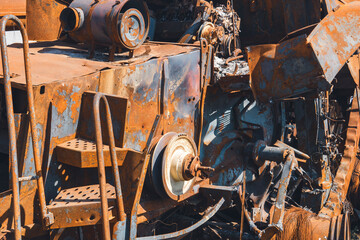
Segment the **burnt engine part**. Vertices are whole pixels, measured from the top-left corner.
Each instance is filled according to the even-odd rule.
[[[218,51],[222,57],[228,57],[232,56],[234,51],[240,48],[240,40],[239,36],[240,30],[240,25],[241,21],[238,15],[231,6],[230,2],[229,0],[227,6],[221,5],[215,8],[214,9],[209,19],[214,25],[214,28],[210,31],[211,33],[216,32],[217,39],[212,38],[213,34],[210,35],[205,32],[203,28],[200,29],[199,34],[201,38],[211,38],[213,43],[215,40],[215,46],[218,47]]]
[[[204,9],[199,14],[191,26],[184,34],[178,42],[189,43],[199,41],[203,38],[207,40],[208,43],[213,45],[216,48],[219,55],[226,58],[232,56],[235,50],[240,48],[240,40],[239,36],[240,30],[240,25],[241,21],[238,15],[234,10],[230,1],[228,1],[226,6],[221,4],[216,7],[213,6],[213,4],[206,1],[199,1],[198,5]]]
[[[146,3],[140,0],[124,0],[120,1],[108,0],[97,1],[79,0],[75,0],[66,8],[61,13],[60,18],[64,31],[68,33],[71,38],[77,42],[86,43],[93,47],[98,46],[107,46],[118,47],[127,50],[133,50],[143,44],[147,37],[149,30],[150,21],[149,12]]]

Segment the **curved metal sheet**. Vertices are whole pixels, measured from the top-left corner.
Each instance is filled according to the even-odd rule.
[[[332,81],[347,61],[355,52],[360,46],[360,2],[353,2],[342,6],[337,10],[327,15],[315,28],[309,36],[303,35],[296,37],[278,44],[271,44],[252,46],[247,48],[251,80],[251,87],[257,99],[263,102],[268,102],[298,95],[317,90],[325,91],[330,89]]]
[[[324,72],[325,77],[328,82],[332,81],[346,62],[360,46],[360,2],[353,2],[341,6],[338,10],[332,12],[324,18],[312,32],[307,39],[307,41],[311,46]]]

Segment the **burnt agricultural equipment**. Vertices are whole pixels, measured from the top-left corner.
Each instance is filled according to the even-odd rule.
[[[0,239],[104,239],[281,239],[351,239],[359,234],[359,173],[360,105],[359,90],[360,62],[360,1],[313,1],[261,0],[248,1],[160,0],[60,0],[26,0],[26,25],[10,10],[19,6],[16,0],[13,7],[6,1],[6,11],[0,13],[0,41],[2,70],[0,80]],[[22,36],[23,44],[7,45],[6,31],[15,27]]]

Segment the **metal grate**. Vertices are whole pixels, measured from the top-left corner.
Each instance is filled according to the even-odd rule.
[[[91,141],[78,138],[77,138],[69,141],[60,145],[60,146],[73,149],[85,151],[96,151],[96,143]],[[103,145],[103,149],[105,150],[109,150],[109,146],[107,145]]]
[[[90,203],[100,203],[99,185],[91,185],[89,186],[85,186],[62,190],[58,195],[50,204],[51,207],[76,206],[75,205]],[[106,186],[107,194],[107,198],[110,200],[115,200],[115,189],[112,185],[108,184]]]

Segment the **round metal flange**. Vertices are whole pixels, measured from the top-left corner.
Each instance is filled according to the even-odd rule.
[[[82,27],[83,24],[85,19],[84,13],[82,9],[80,8],[76,8],[68,7],[63,10],[62,11],[60,15],[60,20],[64,31],[68,32],[72,32],[77,30]]]
[[[163,187],[162,178],[162,171],[163,157],[165,149],[172,137],[176,136],[177,134],[173,132],[169,132],[162,136],[157,143],[153,151],[151,161],[150,172],[149,172],[152,183],[153,186],[156,192],[159,196],[166,197],[166,195]]]
[[[190,154],[194,157],[197,156],[197,150],[194,141],[185,134],[177,134],[171,138],[166,148],[163,156],[162,169],[162,180],[164,189],[166,193],[171,199],[178,200],[179,196],[184,194],[191,189],[195,178],[189,180],[185,180],[182,174],[183,173],[184,163]]]
[[[129,49],[133,49],[141,45],[145,40],[147,36],[147,29],[144,18],[140,11],[134,8],[129,8],[131,9],[126,10],[121,16],[119,27],[119,31],[120,39],[122,43],[125,47]]]

